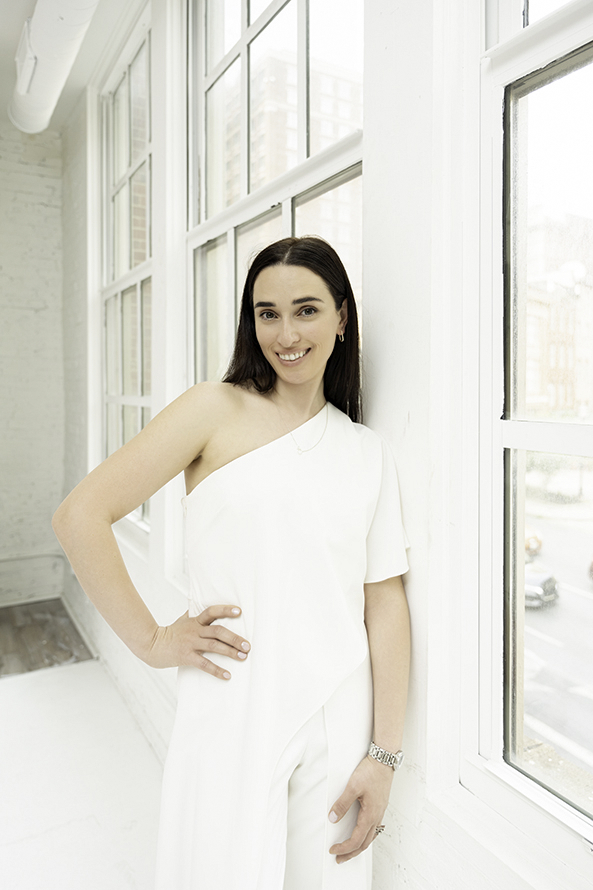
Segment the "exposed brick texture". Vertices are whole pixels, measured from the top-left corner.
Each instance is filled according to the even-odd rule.
[[[61,175],[61,145],[59,135],[51,131],[33,136],[23,134],[11,125],[0,125],[0,415],[1,419],[0,454],[0,559],[5,562],[17,557],[31,559],[34,555],[58,549],[50,524],[52,513],[60,500],[63,488],[64,430],[61,301],[62,278]]]

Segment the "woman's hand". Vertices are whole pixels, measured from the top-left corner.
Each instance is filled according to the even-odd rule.
[[[387,806],[394,773],[391,768],[367,756],[358,766],[352,775],[343,793],[333,806],[329,817],[332,822],[340,821],[355,801],[359,800],[360,808],[356,825],[350,838],[341,843],[331,846],[329,853],[337,856],[337,862],[341,863],[353,858],[368,848],[376,836],[375,829],[381,823]]]
[[[224,626],[211,624],[217,619],[238,617],[242,611],[237,607],[226,605],[216,605],[205,609],[198,617],[191,617],[186,613],[169,626],[158,627],[151,642],[149,651],[143,660],[152,667],[159,668],[187,665],[196,667],[221,679],[230,680],[231,674],[205,657],[203,653],[215,653],[239,660],[245,660],[251,644]]]

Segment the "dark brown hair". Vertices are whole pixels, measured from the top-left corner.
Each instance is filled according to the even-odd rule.
[[[302,266],[315,273],[324,281],[332,296],[338,311],[346,298],[348,318],[343,343],[336,338],[334,349],[327,362],[324,378],[324,397],[356,422],[362,422],[358,320],[355,300],[347,273],[336,251],[325,241],[318,237],[286,238],[271,244],[259,252],[250,265],[243,292],[238,327],[233,355],[223,381],[242,386],[253,386],[259,393],[268,393],[275,385],[276,373],[264,356],[256,336],[253,297],[254,284],[261,271],[269,266],[282,265]]]

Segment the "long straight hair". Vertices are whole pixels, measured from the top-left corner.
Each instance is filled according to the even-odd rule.
[[[345,269],[336,251],[325,241],[318,237],[285,238],[271,244],[258,253],[250,265],[242,296],[239,322],[233,354],[223,382],[254,388],[262,394],[274,389],[276,373],[263,354],[256,335],[253,301],[254,284],[259,274],[268,266],[287,265],[304,267],[315,273],[324,281],[334,300],[337,312],[346,299],[348,317],[343,343],[337,337],[333,351],[327,362],[324,377],[324,394],[326,399],[356,422],[362,422],[362,404],[360,380],[360,355],[357,311],[353,291]]]

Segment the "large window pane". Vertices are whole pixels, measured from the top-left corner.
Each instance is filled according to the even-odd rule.
[[[510,400],[512,418],[593,423],[593,168],[590,157],[593,140],[593,117],[587,112],[593,93],[593,64],[589,63],[552,81],[534,79],[531,88],[522,86],[511,91],[511,146],[512,170],[510,218],[512,253],[511,291],[513,300],[512,337],[513,387]]]
[[[122,292],[122,378],[124,395],[139,395],[139,367],[138,344],[139,340],[138,321],[138,301],[137,288],[135,285]]]
[[[269,4],[270,0],[249,0],[249,20],[252,24],[266,8]]]
[[[294,224],[296,235],[316,235],[325,239],[336,249],[346,268],[356,297],[360,299],[362,288],[362,183],[361,176],[357,177],[332,188],[326,184],[323,189],[308,193],[295,201]]]
[[[152,357],[151,346],[152,324],[152,283],[150,278],[141,282],[142,328],[142,395],[151,395],[151,373]],[[150,409],[143,409],[143,418],[145,410],[150,416]],[[143,419],[143,426],[146,424]]]
[[[105,377],[106,391],[108,395],[119,395],[121,386],[121,371],[119,337],[119,303],[118,296],[114,295],[105,301]]]
[[[235,322],[234,304],[229,288],[227,237],[224,235],[195,250],[195,271],[196,293],[195,315],[196,319],[196,364],[198,380],[220,380],[225,372],[232,350]]]
[[[121,432],[120,428],[121,418],[121,405],[109,401],[106,405],[106,440],[105,444],[106,450],[106,456],[108,456],[118,449],[121,444]]]
[[[250,45],[250,190],[253,190],[295,166],[297,162],[297,140],[296,125],[297,103],[297,33],[296,0],[292,0]]]
[[[128,186],[127,181],[115,195],[113,199],[113,275],[116,280],[129,269],[129,211]]]
[[[237,200],[240,194],[240,157],[241,153],[240,130],[240,59],[237,59],[206,93],[206,199],[207,215],[212,216]]]
[[[148,72],[148,48],[145,42],[130,66],[130,102],[131,124],[131,160],[132,164],[140,157],[145,150],[149,137],[149,95]]]
[[[240,38],[241,32],[241,0],[206,0],[206,19],[207,39],[206,43],[207,63],[207,70],[210,71],[224,56]]]
[[[148,243],[148,199],[147,164],[145,161],[130,179],[131,199],[131,268],[146,260]]]
[[[508,456],[508,488],[512,493],[508,520],[510,622],[507,643],[507,732],[505,756],[511,763],[582,810],[593,815],[593,656],[590,643],[593,624],[593,459],[516,450]]]
[[[571,0],[524,0],[525,8],[527,14],[524,18],[526,24],[532,24],[547,15],[555,11]]]
[[[309,48],[309,76],[310,154],[314,154],[354,131],[362,128],[363,33],[363,0],[315,0],[310,3]]]
[[[127,170],[129,163],[129,138],[128,115],[128,84],[127,77],[124,77],[113,95],[112,114],[112,148],[113,184],[117,183]]]
[[[271,243],[278,240],[282,237],[282,219],[281,208],[279,207],[266,215],[237,228],[236,259],[236,268],[237,280],[236,284],[237,300],[239,304],[249,265],[253,258],[262,248]]]
[[[124,405],[122,410],[123,428],[123,444],[125,444],[139,432],[139,421],[140,417],[139,408],[136,406]]]

